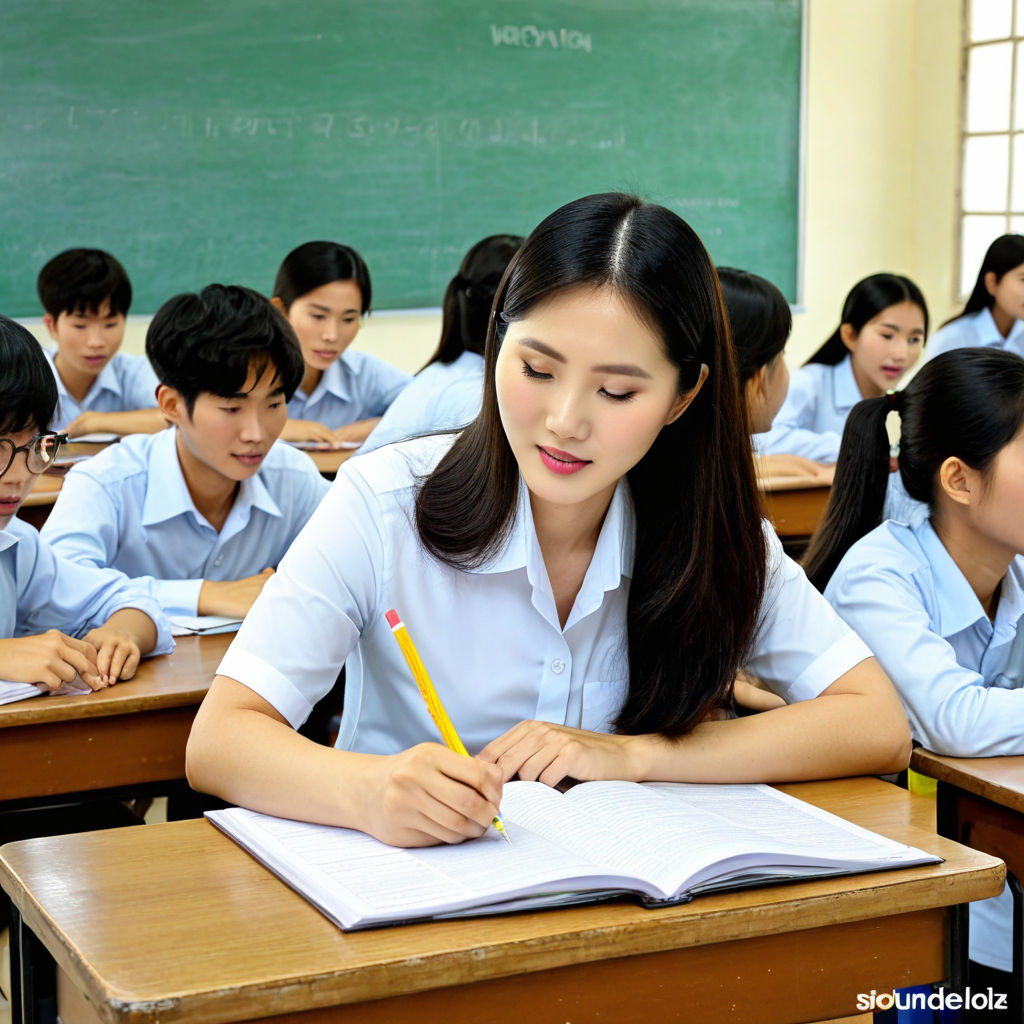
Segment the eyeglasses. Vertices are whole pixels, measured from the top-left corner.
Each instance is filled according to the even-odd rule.
[[[26,445],[17,446],[8,438],[0,438],[0,478],[6,473],[18,452],[25,451],[27,467],[30,473],[37,475],[42,473],[54,463],[61,444],[67,441],[67,434],[49,431],[35,435]]]

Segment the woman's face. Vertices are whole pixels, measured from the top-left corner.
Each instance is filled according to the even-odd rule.
[[[497,399],[504,430],[534,501],[557,506],[591,505],[602,515],[618,482],[646,453],[664,425],[677,418],[696,394],[703,380],[683,397],[678,392],[678,370],[667,356],[661,337],[610,288],[579,286],[555,294],[531,309],[526,317],[510,323],[496,361]]]
[[[349,346],[357,334],[361,324],[362,297],[360,287],[352,280],[339,280],[321,286],[295,299],[285,314],[298,338],[306,365],[321,372],[327,369]]]
[[[894,388],[919,359],[923,348],[925,333],[925,315],[920,306],[908,300],[888,307],[869,320],[857,333],[851,324],[841,324],[841,338],[850,351],[854,375],[863,398],[877,397]]]
[[[1024,319],[1024,263],[1006,272],[996,281],[996,275],[992,272],[987,273],[985,277],[986,288],[992,296],[996,307],[1009,320]]]
[[[774,419],[783,405],[788,392],[789,380],[789,372],[783,353],[781,352],[764,366],[751,378],[745,383],[745,393],[752,433],[763,433],[770,430]]]

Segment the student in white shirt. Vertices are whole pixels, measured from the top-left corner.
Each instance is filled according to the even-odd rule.
[[[847,294],[838,328],[791,378],[787,398],[770,431],[757,440],[760,454],[794,454],[822,463],[835,463],[838,454],[843,427],[853,405],[865,398],[874,397],[894,388],[919,359],[928,330],[928,311],[923,295],[911,279],[885,272],[863,279]]]
[[[424,366],[391,404],[360,449],[361,455],[387,443],[432,431],[461,428],[479,413],[483,390],[484,344],[494,296],[509,262],[523,241],[521,236],[501,234],[489,236],[476,243],[465,255],[457,273],[449,282],[443,299],[441,338],[437,349]]]
[[[806,555],[807,573],[845,620],[868,642],[902,697],[915,740],[936,752],[961,757],[1024,754],[1024,629],[1024,516],[1024,358],[996,349],[962,348],[929,360],[904,391],[862,403],[849,417],[827,514]],[[1010,902],[1005,896],[971,905],[971,960],[1001,971],[1010,971]],[[928,505],[930,516],[914,527],[893,520],[878,524],[891,461],[885,420],[893,409],[901,415],[898,469],[909,496]]]
[[[675,213],[631,196],[605,193],[574,201],[551,215],[525,241],[499,290],[487,339],[482,412],[463,432],[389,445],[349,463],[264,590],[222,663],[189,738],[186,769],[194,786],[268,813],[355,827],[398,846],[453,842],[482,834],[499,808],[502,782],[515,775],[553,785],[565,777],[760,782],[898,770],[907,763],[910,735],[893,689],[860,641],[816,595],[762,522],[748,435],[716,273],[698,237]],[[474,758],[461,757],[441,744],[384,616],[394,607],[408,627],[450,715]],[[294,732],[345,659],[348,678],[338,749],[318,748]],[[737,671],[745,662],[788,702],[762,714],[725,720],[708,714],[730,698]]]
[[[307,454],[275,442],[287,416],[286,404],[303,372],[301,353],[285,318],[260,294],[238,286],[210,285],[198,293],[175,296],[157,311],[147,332],[146,349],[161,381],[157,393],[161,411],[172,426],[159,434],[134,436],[112,446],[70,471],[41,535],[59,554],[82,564],[114,567],[136,580],[171,615],[244,615],[274,568],[329,487]]]
[[[930,358],[955,348],[975,346],[1003,348],[1024,356],[1024,244],[1024,235],[1008,234],[998,238],[988,247],[973,290],[960,314],[943,324],[933,337],[929,348]]]
[[[359,254],[350,247],[327,241],[312,241],[299,246],[286,256],[276,275],[272,293],[274,305],[286,316],[300,343],[305,366],[303,377],[288,405],[289,419],[280,435],[287,441],[362,442],[401,390],[409,383],[410,375],[368,353],[348,350],[371,306],[372,290],[368,268]]]
[[[131,284],[123,267],[110,253],[95,249],[70,249],[49,260],[37,277],[37,290],[45,312],[43,321],[57,349],[45,351],[58,388],[58,404],[50,429],[66,432],[71,438],[96,432],[124,434],[158,431],[165,425],[155,403],[156,379],[146,357],[119,353],[132,296]]]
[[[779,289],[765,278],[747,271],[728,267],[717,267],[736,355],[739,380],[750,421],[750,432],[755,435],[767,433],[787,396],[790,374],[784,359],[786,343],[792,329],[792,314],[788,303]],[[762,455],[757,462],[759,477],[799,476],[826,481],[831,478],[831,468],[796,455]]]

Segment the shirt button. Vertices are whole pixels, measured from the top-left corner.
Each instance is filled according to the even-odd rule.
[[[556,674],[561,674],[565,668],[565,664],[563,660],[559,659],[555,659],[551,664],[552,671]]]
[[[223,555],[215,559],[214,563],[213,563],[215,567],[218,567],[223,563]]]

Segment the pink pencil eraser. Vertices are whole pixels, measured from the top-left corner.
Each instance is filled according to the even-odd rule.
[[[386,612],[386,619],[391,628],[394,629],[398,627],[400,623],[400,619],[396,611],[393,609]]]

